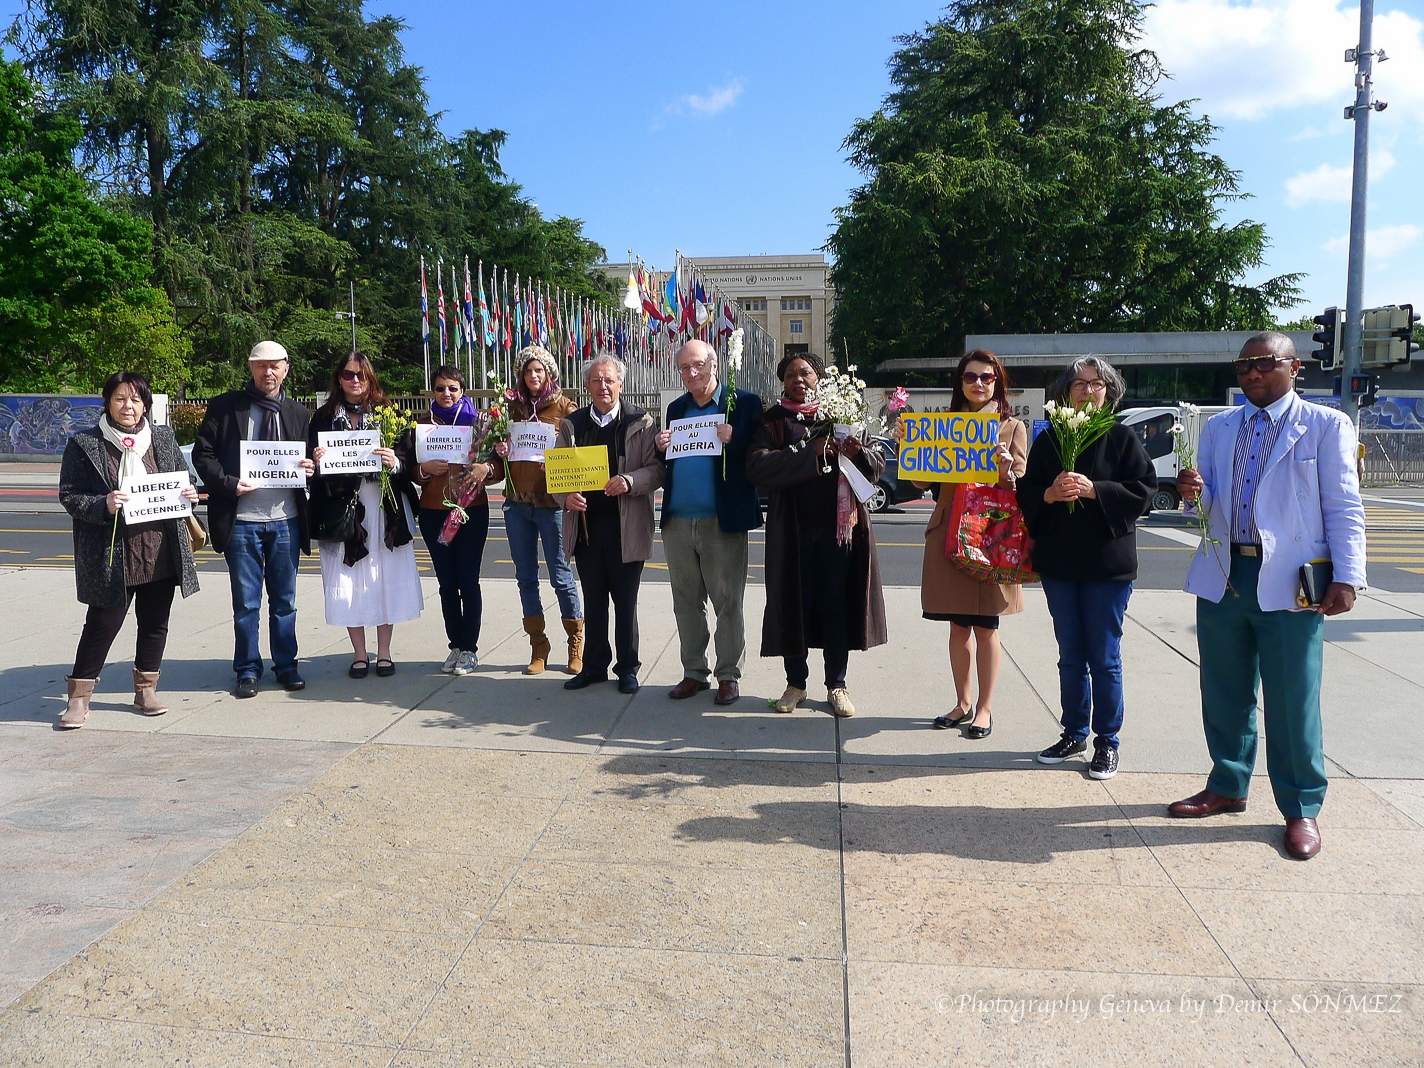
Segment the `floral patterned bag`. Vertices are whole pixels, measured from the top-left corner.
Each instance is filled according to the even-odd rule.
[[[963,484],[956,487],[948,519],[945,555],[954,565],[981,581],[1022,584],[1038,582],[1038,575],[1033,571],[1031,556],[1032,542],[1018,506],[1014,490],[991,485]]]

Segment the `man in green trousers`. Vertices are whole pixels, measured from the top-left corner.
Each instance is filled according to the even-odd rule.
[[[1293,392],[1300,364],[1289,336],[1269,330],[1249,338],[1233,366],[1247,402],[1209,420],[1200,438],[1197,469],[1182,470],[1176,484],[1188,501],[1200,496],[1214,542],[1204,542],[1193,559],[1185,588],[1196,595],[1203,724],[1213,767],[1204,791],[1168,806],[1172,817],[1197,817],[1244,811],[1257,748],[1257,680],[1262,692],[1267,764],[1275,800],[1286,821],[1284,845],[1289,856],[1309,860],[1322,846],[1317,820],[1327,788],[1322,745],[1320,702],[1324,617],[1349,611],[1365,582],[1365,519],[1356,470],[1357,441],[1353,423],[1337,410],[1303,400]],[[1333,575],[1318,606],[1307,603],[1302,587],[1301,568],[1321,560],[1331,561]]]

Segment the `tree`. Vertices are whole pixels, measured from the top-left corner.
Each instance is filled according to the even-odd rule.
[[[840,210],[829,248],[836,258],[830,279],[841,295],[834,326],[836,342],[861,361],[957,353],[967,333],[1269,328],[1274,308],[1299,304],[1298,274],[1285,274],[1254,287],[1242,278],[1265,261],[1266,233],[1259,223],[1221,224],[1222,205],[1240,198],[1238,174],[1208,150],[1216,129],[1186,103],[1163,105],[1153,90],[1163,73],[1154,54],[1138,46],[1143,8],[1136,0],[955,0],[944,19],[904,38],[890,62],[893,90],[880,111],[855,124],[844,145],[866,181]]]
[[[0,369],[0,390],[49,393],[66,388],[94,392],[112,371],[124,368],[145,371],[157,389],[176,389],[186,376],[187,346],[172,323],[172,308],[163,292],[148,284],[152,273],[150,228],[145,221],[100,200],[73,167],[73,154],[81,135],[78,123],[38,113],[32,87],[18,63],[0,63],[0,350],[6,354]]]

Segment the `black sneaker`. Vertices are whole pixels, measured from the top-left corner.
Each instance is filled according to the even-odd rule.
[[[255,677],[245,676],[237,680],[235,692],[235,696],[240,699],[254,698],[257,694],[258,690],[258,681]]]
[[[1119,762],[1118,748],[1099,744],[1095,748],[1094,755],[1089,767],[1088,775],[1092,778],[1098,780],[1103,780],[1111,778],[1117,773]]]
[[[1075,740],[1065,734],[1052,746],[1037,755],[1038,762],[1045,764],[1058,764],[1075,755],[1085,752],[1087,747],[1086,740]]]

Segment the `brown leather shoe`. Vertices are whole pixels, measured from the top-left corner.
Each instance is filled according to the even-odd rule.
[[[1293,857],[1300,860],[1308,860],[1319,852],[1322,842],[1316,819],[1301,817],[1287,817],[1284,841],[1287,852]]]
[[[668,693],[671,699],[680,700],[689,698],[697,693],[710,689],[710,683],[704,680],[685,677]]]
[[[1206,789],[1190,797],[1173,803],[1168,806],[1168,814],[1173,817],[1190,818],[1198,818],[1223,813],[1238,813],[1246,811],[1247,798],[1234,799],[1220,796]]]
[[[718,690],[713,702],[717,705],[729,705],[738,701],[740,696],[739,687],[737,680],[721,680],[718,685]]]

